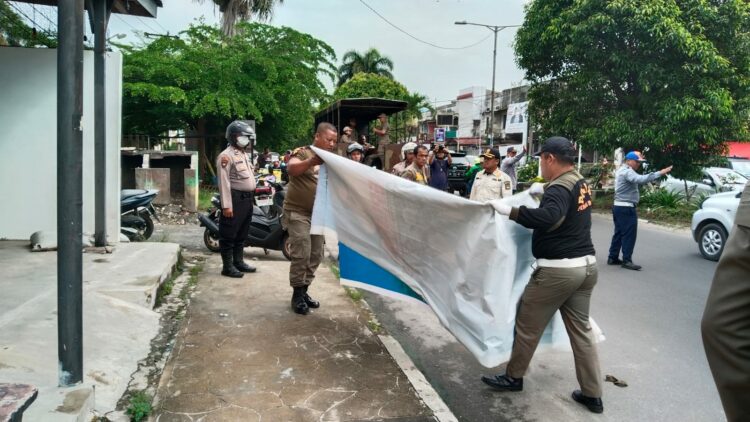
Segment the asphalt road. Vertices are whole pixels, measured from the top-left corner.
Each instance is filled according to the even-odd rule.
[[[700,336],[700,319],[716,264],[701,257],[688,231],[674,231],[651,225],[640,225],[634,261],[644,266],[642,271],[636,272],[605,265],[612,229],[611,217],[596,215],[594,219],[593,237],[600,265],[599,281],[592,300],[592,316],[605,332],[607,340],[599,345],[602,375],[609,374],[627,382],[629,387],[621,388],[605,382],[604,395],[604,415],[594,415],[570,399],[571,390],[578,388],[574,370],[572,353],[552,352],[536,355],[524,380],[524,391],[519,393],[503,393],[490,390],[479,379],[481,375],[502,372],[502,368],[484,369],[439,323],[432,313],[423,307],[370,294],[364,296],[387,331],[399,341],[409,355],[460,421],[724,421],[723,411],[705,359]]]

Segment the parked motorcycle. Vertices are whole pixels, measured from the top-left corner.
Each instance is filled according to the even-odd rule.
[[[159,191],[157,190],[121,190],[121,233],[128,237],[129,241],[144,241],[150,238],[154,230],[153,218],[159,221],[152,203]]]
[[[281,221],[283,213],[283,205],[285,194],[283,186],[266,178],[264,186],[257,186],[253,202],[253,214],[247,239],[245,241],[245,247],[262,247],[267,255],[270,250],[280,250],[286,258],[290,261],[290,246],[287,231],[282,228]],[[207,213],[198,215],[200,226],[205,227],[204,236],[204,243],[208,249],[214,252],[219,252],[219,220],[221,213],[220,197],[216,194],[211,200],[213,207]],[[266,205],[259,206],[259,197],[263,202],[267,197],[272,194],[271,202]]]

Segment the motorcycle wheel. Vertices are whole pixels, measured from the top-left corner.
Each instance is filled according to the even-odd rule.
[[[142,213],[140,216],[145,220],[146,226],[145,230],[141,233],[141,237],[145,240],[149,239],[152,235],[154,231],[154,224],[152,219],[150,215],[146,212],[147,213]]]
[[[205,229],[203,238],[205,246],[212,252],[219,252],[220,250],[219,245],[219,241],[218,237],[214,235],[207,229]]]
[[[289,237],[288,233],[284,233],[282,240],[282,247],[281,249],[284,256],[287,260],[291,261],[291,244],[289,241]]]

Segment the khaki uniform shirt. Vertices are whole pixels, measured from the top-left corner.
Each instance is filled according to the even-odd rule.
[[[413,181],[420,184],[427,185],[429,181],[425,171],[426,166],[420,169],[416,165],[416,163],[413,163],[405,169],[400,175],[400,177]]]
[[[310,215],[312,212],[315,199],[318,179],[319,166],[314,166],[305,171],[304,173],[298,176],[289,175],[289,181],[288,188],[283,207],[285,211],[293,211]],[[315,156],[315,154],[309,146],[298,148],[292,152],[292,158],[296,158],[302,160],[306,160]]]
[[[385,148],[390,142],[389,133],[388,135],[389,129],[389,125],[386,121],[386,123],[380,123],[375,127],[386,132],[385,135],[377,135],[377,142],[378,154],[384,154]]]
[[[395,175],[399,176],[406,170],[407,166],[406,161],[401,161],[392,167],[391,173]]]
[[[230,146],[219,154],[216,165],[222,208],[233,208],[231,190],[236,190],[246,192],[251,192],[255,190],[256,184],[252,166],[246,152]]]
[[[512,181],[510,177],[498,169],[491,174],[487,174],[484,170],[477,173],[475,177],[470,196],[471,200],[483,202],[512,196]]]
[[[340,142],[343,143],[350,144],[354,143],[356,138],[354,138],[350,135],[343,134],[340,139]]]

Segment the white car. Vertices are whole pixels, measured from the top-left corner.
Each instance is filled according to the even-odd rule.
[[[750,178],[750,159],[742,158],[729,158],[729,167],[738,172],[746,177]]]
[[[732,169],[716,167],[702,168],[702,177],[699,181],[687,180],[687,188],[691,196],[696,195],[703,195],[708,196],[716,193],[742,190],[748,181],[745,176]],[[668,175],[665,181],[659,185],[670,192],[685,195],[685,181]]]
[[[700,208],[693,214],[691,226],[693,237],[698,244],[699,250],[703,257],[709,260],[718,261],[724,248],[729,233],[734,223],[736,213],[739,206],[742,191],[733,191],[713,195],[704,201]]]

